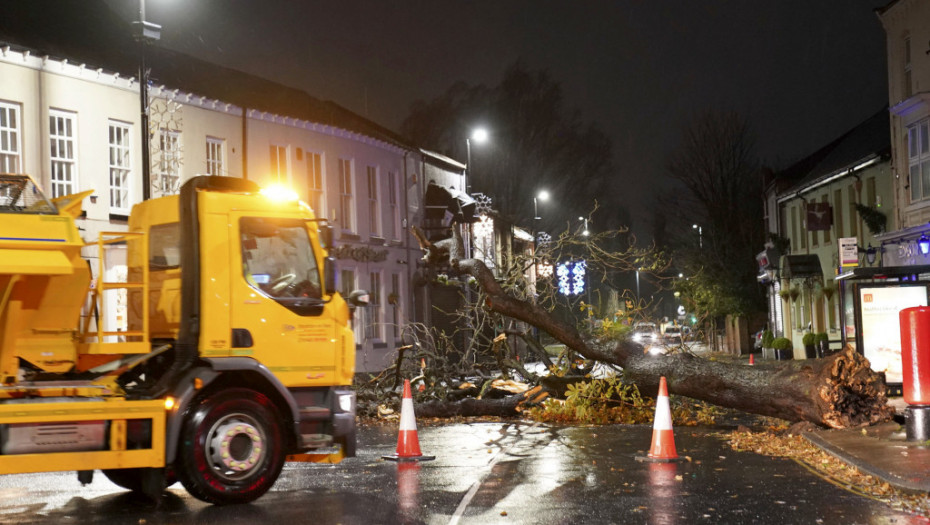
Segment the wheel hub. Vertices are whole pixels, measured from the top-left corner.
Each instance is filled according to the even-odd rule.
[[[250,423],[240,420],[228,420],[215,427],[211,447],[212,453],[211,458],[213,465],[221,469],[240,473],[249,471],[259,463],[265,449],[263,437],[256,427]]]

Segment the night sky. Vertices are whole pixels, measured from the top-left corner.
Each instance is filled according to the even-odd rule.
[[[520,59],[530,68],[547,69],[564,88],[570,105],[578,107],[585,119],[596,122],[613,139],[618,191],[638,214],[652,200],[642,194],[671,184],[664,177],[666,162],[685,124],[695,113],[710,109],[735,110],[749,117],[755,129],[760,154],[768,165],[782,169],[869,117],[887,102],[884,32],[873,10],[888,3],[884,0],[686,0],[545,1],[349,0],[334,2],[267,0],[146,0],[147,20],[163,25],[161,45],[302,89],[318,98],[331,100],[396,131],[414,99],[433,99],[458,80],[496,86],[507,66]],[[136,1],[106,0],[126,20],[139,16]]]

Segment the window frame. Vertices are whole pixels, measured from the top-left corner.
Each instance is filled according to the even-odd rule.
[[[167,128],[159,128],[159,159],[158,166],[159,190],[162,195],[171,195],[176,194],[180,191],[181,171],[181,131]]]
[[[379,342],[384,342],[383,325],[383,282],[381,270],[369,271],[369,303],[365,326],[366,337],[371,340]]]
[[[132,124],[121,121],[110,119],[108,123],[108,162],[109,184],[109,205],[111,213],[124,215],[128,215],[131,209],[133,170],[132,144],[134,143]],[[114,129],[121,138],[114,143]],[[114,159],[123,159],[115,162]]]
[[[387,171],[388,185],[388,201],[390,216],[390,224],[391,228],[390,237],[392,240],[399,241],[401,228],[400,221],[400,212],[398,186],[398,174],[394,171]]]
[[[325,183],[323,154],[305,150],[307,162],[307,173],[308,201],[310,205],[317,217],[321,217],[325,215]]]
[[[909,186],[909,203],[914,204],[925,201],[930,199],[930,118],[923,118],[906,127],[907,143],[908,181]],[[875,205],[871,202],[867,202],[868,206]],[[874,199],[873,195],[868,198]]]
[[[0,173],[22,173],[22,110],[20,104],[0,100]],[[15,116],[11,120],[10,115]]]
[[[381,237],[381,224],[379,194],[379,167],[368,165],[366,169],[367,192],[369,221],[369,236],[377,237]]]
[[[354,165],[354,159],[348,159],[340,158],[338,162],[339,166],[339,215],[338,219],[342,232],[347,233],[353,233],[355,221],[355,205],[353,193]]]
[[[289,146],[271,143],[269,146],[269,174],[272,181],[282,184],[289,184],[291,179],[289,165]]]
[[[206,152],[206,174],[216,176],[224,176],[228,175],[226,167],[226,139],[208,135],[205,140]]]
[[[51,190],[51,199],[75,193],[79,187],[78,173],[77,136],[77,113],[58,109],[49,109],[49,116],[49,179]],[[65,133],[62,133],[61,124],[65,124]],[[60,154],[63,148],[65,151],[65,155]],[[63,178],[63,172],[67,178]],[[70,123],[70,128],[66,125]]]

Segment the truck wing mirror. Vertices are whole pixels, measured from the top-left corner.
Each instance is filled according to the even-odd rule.
[[[336,284],[336,279],[335,258],[331,256],[327,256],[324,260],[323,272],[324,274],[324,289],[323,291],[324,295],[329,295],[333,294],[337,291]]]
[[[347,301],[351,306],[356,307],[362,307],[370,305],[370,296],[367,290],[355,290],[349,294]]]
[[[330,249],[333,247],[333,240],[334,234],[332,225],[328,224],[322,224],[320,227],[320,234],[321,242],[325,248]]]

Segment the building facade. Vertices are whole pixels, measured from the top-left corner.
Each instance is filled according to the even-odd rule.
[[[883,108],[867,120],[817,151],[778,174],[770,184],[766,204],[767,215],[766,222],[773,240],[759,256],[761,282],[768,286],[769,324],[778,335],[792,339],[796,359],[806,358],[802,340],[805,333],[826,333],[836,348],[842,340],[845,324],[839,287],[834,279],[844,271],[840,251],[841,238],[855,247],[855,265],[873,267],[883,266],[881,246],[877,236],[886,229],[883,222],[881,228],[867,219],[886,216],[891,213],[892,187],[889,138],[887,132],[887,110]]]
[[[174,85],[149,86],[149,144],[151,159],[151,196],[177,193],[181,184],[193,176],[205,174],[247,178],[261,185],[280,184],[290,187],[321,216],[335,225],[339,286],[343,292],[358,288],[370,291],[372,306],[359,311],[356,321],[357,367],[360,373],[384,369],[402,339],[402,328],[428,307],[415,308],[411,279],[420,250],[407,230],[413,219],[422,220],[420,206],[431,159],[389,131],[344,110],[306,96],[290,115],[268,101],[280,100],[272,84],[262,81],[262,93],[242,95],[232,101],[188,90],[183,78]],[[78,221],[87,241],[96,239],[100,231],[124,231],[132,205],[142,200],[142,133],[138,79],[97,64],[76,63],[64,56],[52,57],[24,46],[1,45],[0,50],[0,172],[30,173],[52,198],[94,189],[84,204],[84,216]],[[461,185],[465,166],[444,164],[440,171],[444,182]],[[202,91],[213,89],[202,81],[208,70],[191,82]],[[122,273],[117,252],[107,272]],[[118,308],[108,313],[117,327],[124,318]],[[84,254],[93,262],[97,252],[89,247]],[[257,80],[241,73],[244,83]],[[315,113],[327,118],[313,119]]]

